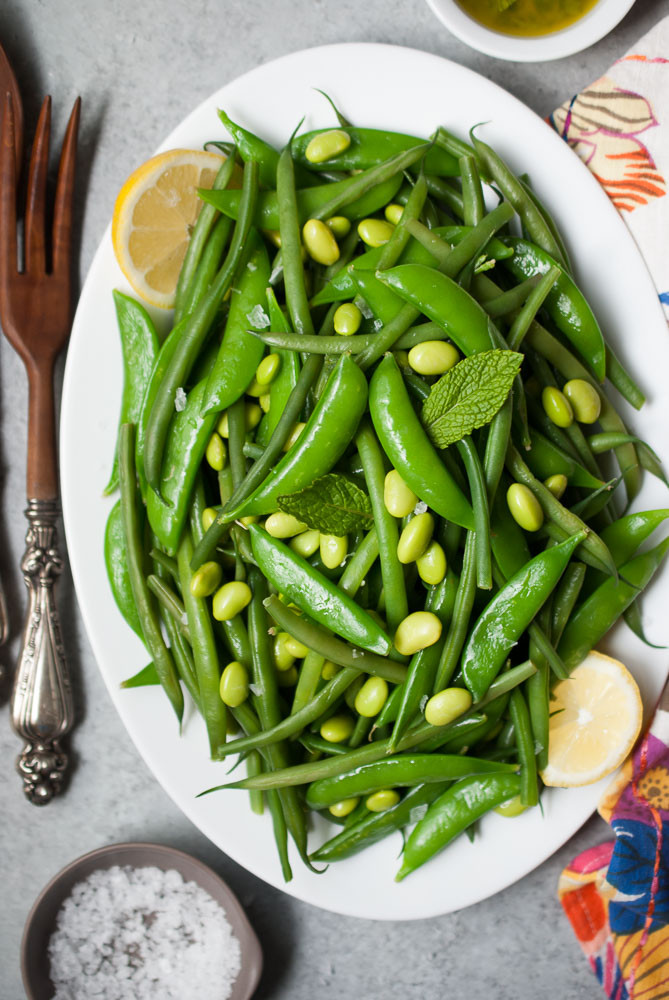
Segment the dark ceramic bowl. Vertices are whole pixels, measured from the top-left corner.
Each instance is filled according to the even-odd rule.
[[[239,902],[223,880],[211,869],[195,858],[179,850],[164,845],[147,843],[123,843],[104,847],[82,856],[61,870],[44,888],[34,904],[26,921],[21,947],[21,965],[23,981],[28,1000],[51,1000],[54,991],[49,972],[48,943],[54,929],[58,911],[76,883],[86,878],[95,870],[107,869],[116,865],[136,867],[154,866],[164,870],[177,870],[186,881],[194,881],[221,905],[241,947],[241,970],[233,985],[229,1000],[250,1000],[258,984],[263,964],[260,944]]]

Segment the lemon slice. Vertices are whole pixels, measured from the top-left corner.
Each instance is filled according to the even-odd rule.
[[[112,239],[115,255],[123,273],[139,296],[148,303],[167,309],[173,306],[177,281],[192,229],[202,205],[196,189],[211,187],[224,158],[218,154],[196,150],[176,149],[167,151],[148,160],[133,172],[122,187],[116,200],[112,222]]]
[[[638,737],[642,722],[642,704],[638,686],[623,663],[592,650],[567,679],[558,683],[551,696],[548,763],[541,776],[546,785],[564,787],[586,785],[597,781],[617,768],[626,758]]]

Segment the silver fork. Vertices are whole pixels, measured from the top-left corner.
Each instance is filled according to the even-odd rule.
[[[60,789],[68,759],[59,742],[74,722],[73,701],[54,592],[55,583],[62,569],[56,529],[60,509],[55,430],[54,365],[69,336],[71,317],[71,239],[76,145],[80,100],[76,101],[68,125],[61,154],[50,233],[46,224],[46,199],[51,101],[46,97],[39,117],[30,161],[24,222],[24,269],[17,269],[17,182],[14,149],[14,117],[12,101],[8,93],[3,120],[0,147],[0,319],[5,335],[24,361],[29,383],[27,478],[27,517],[29,525],[21,568],[30,597],[12,697],[12,725],[27,742],[16,764],[27,796],[34,804],[47,804]]]

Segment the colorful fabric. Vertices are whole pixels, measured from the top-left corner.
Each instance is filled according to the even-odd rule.
[[[605,75],[559,107],[549,118],[549,122],[589,167],[622,215],[643,254],[669,320],[669,254],[665,251],[669,227],[669,199],[666,194],[669,181],[669,17],[664,19],[628,53],[615,63]]]
[[[587,959],[610,1000],[669,1000],[669,692],[665,694],[648,733],[605,793],[598,810],[614,831],[616,840],[583,852],[561,874],[557,894]],[[665,18],[605,75],[556,110],[548,121],[593,172],[626,222],[643,255],[669,320],[669,197],[669,18]]]

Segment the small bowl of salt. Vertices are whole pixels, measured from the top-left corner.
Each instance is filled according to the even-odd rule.
[[[58,873],[42,891],[28,916],[21,946],[22,977],[28,1000],[173,1000],[251,1000],[262,972],[262,952],[257,938],[237,898],[214,871],[187,853],[159,844],[129,843],[110,845],[82,856]]]

